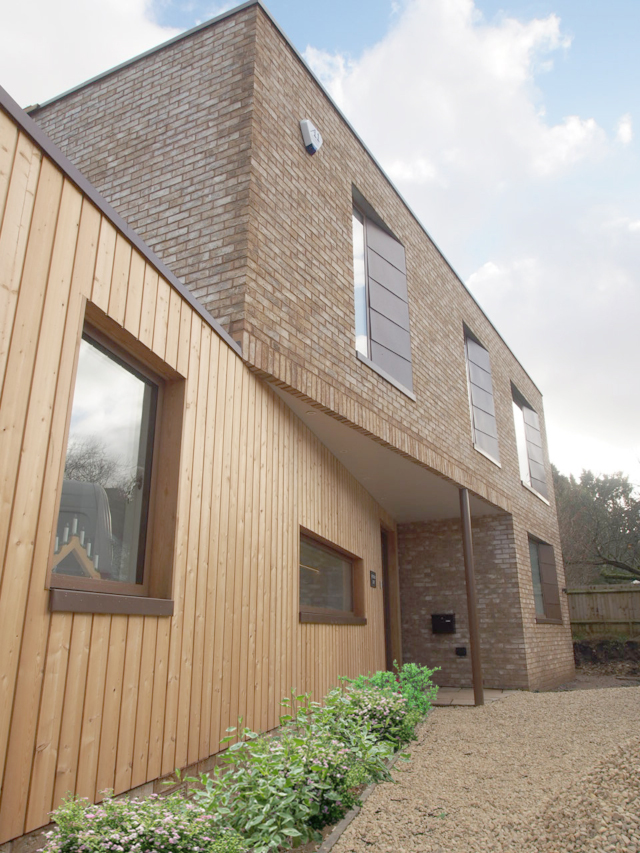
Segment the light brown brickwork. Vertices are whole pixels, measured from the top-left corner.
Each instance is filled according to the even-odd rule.
[[[207,308],[215,303],[216,314],[227,327],[242,314],[247,253],[255,43],[255,8],[244,15],[232,16],[190,38],[180,40],[32,114],[47,133],[98,190]]]
[[[512,539],[506,564],[495,519],[478,528],[478,547],[486,550],[487,582],[508,576],[510,607],[492,590],[486,600],[517,625],[504,658],[489,680],[520,679],[506,667],[527,665],[525,681],[533,688],[561,680],[573,668],[565,597],[561,596],[564,626],[539,625],[534,621],[527,532],[553,545],[558,559],[559,586],[563,586],[554,496],[548,505],[521,485],[512,412],[512,382],[540,416],[543,437],[544,417],[541,394],[362,144],[264,10],[256,4],[235,12],[35,112],[34,118],[242,345],[245,360],[258,374],[314,402],[328,413],[425,467],[488,500],[511,516]],[[354,185],[405,247],[415,402],[355,358],[351,216]],[[463,323],[467,325],[490,354],[501,464],[497,466],[473,448],[465,363]],[[299,126],[300,119],[309,118],[323,134],[324,146],[311,158],[303,147]],[[551,471],[545,447],[546,479],[551,491]],[[462,676],[466,664],[454,662]],[[499,537],[491,544],[489,530]]]
[[[519,574],[513,518],[506,515],[480,517],[473,522],[473,534],[484,687],[536,689],[571,678],[572,664],[567,665],[567,644],[557,641],[567,635],[562,625],[536,625],[530,572],[526,571],[528,563],[524,560]],[[434,678],[441,685],[472,686],[461,527],[458,521],[436,522],[398,525],[403,652],[404,660],[442,668]],[[455,613],[456,634],[432,634],[432,613]],[[458,657],[455,653],[456,647],[467,647],[467,657]],[[529,655],[525,641],[527,634],[531,647]]]

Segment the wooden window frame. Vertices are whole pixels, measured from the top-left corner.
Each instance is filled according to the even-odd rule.
[[[184,378],[92,304],[87,302],[83,322],[78,332],[70,398],[67,404],[67,420],[58,483],[56,507],[56,523],[59,511],[81,341],[85,335],[123,364],[149,379],[158,388],[156,412],[152,438],[153,448],[144,538],[143,582],[139,584],[77,577],[52,573],[57,522],[53,529],[46,587],[50,590],[49,609],[53,611],[136,614],[165,616],[173,614],[173,566],[176,532],[180,450],[184,404]]]
[[[307,539],[315,546],[342,559],[349,561],[351,565],[351,587],[353,611],[336,610],[308,605],[299,604],[299,623],[329,624],[340,625],[366,625],[367,621],[364,611],[364,567],[362,559],[329,541],[306,529],[300,528],[299,546],[303,539]],[[300,566],[300,556],[298,552],[298,566]]]
[[[553,546],[531,535],[528,535],[529,559],[530,559],[533,585],[533,579],[534,568],[531,562],[531,545],[537,549],[539,571],[544,614],[536,614],[536,624],[563,624],[557,573],[557,568]]]

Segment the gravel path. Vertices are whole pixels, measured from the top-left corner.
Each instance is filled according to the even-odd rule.
[[[498,853],[640,853],[640,686],[553,693],[515,693],[482,708],[446,707],[434,709],[421,729],[418,742],[411,747],[411,761],[397,764],[393,774],[396,784],[379,785],[333,849],[333,853]]]

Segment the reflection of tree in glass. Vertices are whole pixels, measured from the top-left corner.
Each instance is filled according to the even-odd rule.
[[[125,568],[129,566],[130,548],[125,535],[126,515],[134,497],[134,492],[138,484],[136,468],[132,470],[108,451],[105,442],[95,435],[70,437],[65,464],[64,479],[68,480],[91,483],[101,486],[105,490],[109,508],[111,536],[111,557],[108,564],[112,567],[112,579],[127,580]]]
[[[136,476],[126,471],[117,458],[108,453],[105,443],[96,436],[70,437],[67,451],[64,474],[65,479],[99,484],[106,489],[116,489],[124,493],[129,501],[136,483]]]

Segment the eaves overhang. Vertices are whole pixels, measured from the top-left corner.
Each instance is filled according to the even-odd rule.
[[[343,422],[331,413],[323,410],[277,385],[272,385],[273,390],[392,518],[398,523],[421,522],[460,518],[459,490],[464,484],[457,484],[380,442]],[[509,511],[507,507],[500,507],[471,492],[470,499],[472,516],[503,515]]]

